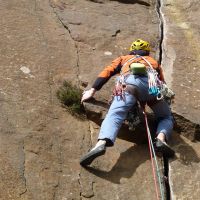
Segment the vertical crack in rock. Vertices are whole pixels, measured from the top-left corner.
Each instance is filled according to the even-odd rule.
[[[55,10],[55,9],[50,0],[49,0],[49,4],[58,20],[61,24],[68,32],[70,36],[70,38],[74,41],[74,45],[76,49],[77,61],[76,59],[77,74],[76,73],[77,78],[79,87],[81,82],[79,77],[80,73],[80,69],[79,65],[80,61],[79,50],[78,43],[75,39],[72,34],[72,32],[68,25],[62,21],[62,20],[58,14]]]
[[[20,197],[26,193],[27,191],[27,182],[25,174],[25,168],[26,170],[25,163],[25,153],[24,142],[24,140],[22,145],[24,146],[22,146],[23,158],[23,162],[22,173],[21,171],[24,182],[24,184],[25,188],[23,192],[20,193]]]
[[[80,200],[82,200],[82,190],[81,177],[81,173],[79,173],[78,181],[80,188]]]
[[[164,32],[164,22],[162,10],[161,10],[163,5],[162,2],[163,4],[162,0],[157,0],[156,7],[156,11],[158,16],[159,22],[159,32],[160,36],[159,45],[159,61],[160,65],[162,63],[163,53],[163,48]],[[164,172],[165,187],[166,193],[166,200],[170,200],[170,187],[168,177],[169,179],[169,174],[168,176],[169,170],[169,165],[168,158],[164,157],[163,158],[164,164],[163,162]]]
[[[58,150],[57,148],[58,156],[59,167],[58,165],[59,168],[57,172],[58,180],[57,184],[55,185],[54,186],[54,190],[55,188],[53,195],[53,200],[57,199],[57,196],[58,190],[61,186],[61,174],[63,171],[63,163],[64,165],[62,151],[61,143],[55,135],[55,139]]]
[[[76,49],[77,59],[77,77],[79,88],[81,84],[81,82],[79,77],[80,73],[80,64],[79,66],[80,61],[79,52],[79,48],[77,43],[74,39]]]
[[[92,195],[87,196],[87,197],[84,195],[83,188],[84,186],[82,185],[81,178],[81,170],[78,176],[78,182],[80,190],[80,200],[82,200],[84,197],[89,198],[93,196],[94,196],[94,182],[91,183],[92,193]],[[92,126],[92,124],[89,120],[88,125],[90,127],[88,127],[90,135],[89,140],[89,144],[91,150],[92,145],[93,135],[93,131],[94,133]],[[82,149],[84,145],[84,144],[87,139],[86,135],[88,133],[83,134],[81,146],[80,148]]]
[[[81,181],[81,169],[80,172],[78,175],[78,182],[80,190],[80,200],[82,200],[82,196],[83,198],[82,193],[83,187]],[[82,137],[80,149],[83,149],[84,148],[84,144],[86,139],[86,134],[88,133],[84,133]],[[90,139],[89,143],[91,144],[92,143],[91,136],[91,129],[90,131],[91,127],[90,122],[88,122],[88,127],[90,134],[90,136],[89,141]]]
[[[38,11],[40,9],[36,9],[38,8],[37,4],[37,0],[35,0],[35,12],[38,19],[39,25],[40,31],[41,29],[42,39],[45,45],[47,55],[48,59],[48,66],[47,70],[48,76],[48,85],[50,93],[50,102],[53,103],[53,94],[51,85],[52,85],[53,80],[52,73],[50,69],[50,56],[47,43],[47,39],[45,38],[44,31],[43,32],[41,17]]]
[[[164,179],[165,183],[166,195],[166,200],[170,200],[171,198],[171,194],[169,180],[169,163],[168,158],[164,157],[163,156],[163,160],[164,164],[163,162],[164,166]]]
[[[80,172],[78,175],[78,182],[80,190],[80,200],[82,200],[82,190],[81,177],[81,169]],[[82,149],[84,142],[85,138],[85,134],[84,133],[82,140],[81,149]]]
[[[162,50],[163,46],[162,43],[163,45],[164,35],[164,26],[163,17],[161,9],[162,5],[162,0],[157,0],[156,6],[156,10],[159,20],[159,32],[160,36],[159,45],[159,60],[158,58],[160,65],[162,61],[162,60],[163,48]]]

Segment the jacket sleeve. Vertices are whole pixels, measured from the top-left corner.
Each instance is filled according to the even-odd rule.
[[[94,88],[97,90],[100,90],[105,83],[114,75],[118,73],[120,73],[122,65],[121,64],[122,59],[123,58],[119,57],[118,58],[112,61],[111,65],[106,66],[101,73],[100,73],[92,86]]]

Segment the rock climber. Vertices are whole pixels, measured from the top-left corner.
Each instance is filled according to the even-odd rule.
[[[120,128],[125,119],[130,109],[138,102],[142,105],[147,104],[152,110],[158,122],[156,134],[155,150],[162,153],[168,157],[173,157],[175,152],[171,149],[167,143],[171,135],[173,128],[173,117],[168,103],[162,98],[157,98],[158,96],[154,95],[156,88],[149,88],[151,85],[150,81],[151,75],[149,75],[147,69],[151,66],[155,71],[160,82],[165,83],[163,71],[161,67],[155,59],[149,55],[150,53],[150,44],[146,41],[138,39],[131,44],[129,55],[121,56],[112,61],[110,65],[105,67],[101,73],[98,76],[96,80],[90,89],[84,92],[81,101],[82,102],[86,101],[93,97],[96,91],[99,91],[102,87],[110,78],[112,76],[120,73],[115,89],[115,94],[112,103],[104,120],[101,125],[97,143],[88,153],[81,158],[80,163],[82,166],[86,166],[92,163],[95,158],[106,153],[106,147],[113,146]]]

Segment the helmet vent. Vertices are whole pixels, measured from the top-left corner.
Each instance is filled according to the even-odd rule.
[[[130,51],[137,50],[141,50],[150,51],[150,47],[148,42],[140,39],[138,39],[132,43],[130,49]]]

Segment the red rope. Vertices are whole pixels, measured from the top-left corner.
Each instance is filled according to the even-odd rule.
[[[148,139],[149,148],[151,160],[152,169],[154,181],[155,187],[156,192],[157,200],[159,200],[159,195],[157,183],[156,178],[155,168],[153,160],[152,149],[150,141],[149,134],[150,134],[148,125],[147,116],[144,108],[143,114],[144,113],[146,128]]]

